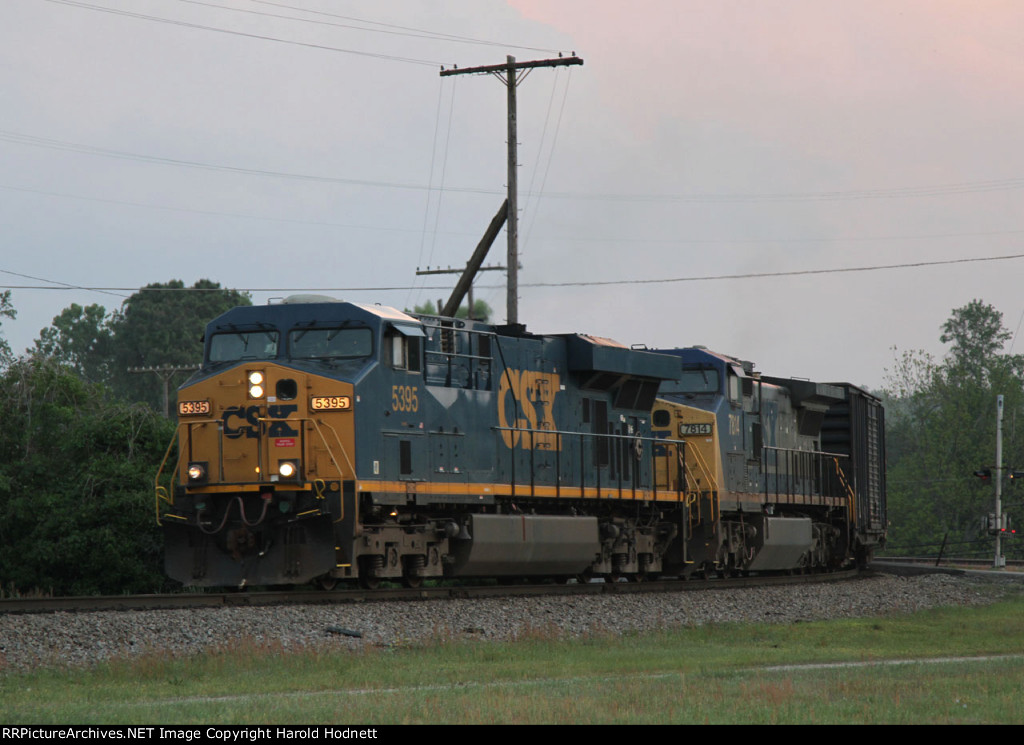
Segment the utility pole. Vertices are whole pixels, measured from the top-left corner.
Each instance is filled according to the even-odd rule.
[[[506,64],[468,68],[441,69],[440,76],[466,74],[492,74],[507,86],[508,131],[507,224],[508,250],[507,255],[507,315],[506,322],[510,325],[518,323],[518,275],[517,168],[517,124],[516,87],[533,69],[539,67],[553,67],[583,64],[583,60],[573,52],[572,56],[550,59],[519,62],[511,55],[507,56]]]
[[[169,397],[170,399],[169,386],[170,380],[176,373],[193,371],[199,369],[199,365],[186,365],[180,366],[171,365],[128,368],[128,373],[154,373],[162,380],[163,386],[163,394],[164,414],[165,418],[170,418]]]
[[[1004,395],[997,395],[997,426],[996,443],[995,518],[996,526],[994,568],[1005,568],[1005,558],[1001,553],[1001,529],[1003,525],[1003,519],[1001,513],[1001,490],[1003,477],[1002,460],[1002,427],[1004,404]]]

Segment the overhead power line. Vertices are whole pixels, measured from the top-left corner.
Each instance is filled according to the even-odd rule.
[[[841,235],[814,236],[690,238],[681,236],[669,238],[648,238],[633,236],[593,235],[545,236],[532,239],[531,243],[613,243],[624,247],[636,244],[679,245],[722,245],[871,242],[912,241],[946,239],[1017,236],[1024,234],[1024,228],[1011,230],[853,236]],[[81,195],[0,184],[0,189],[61,199],[67,199],[138,208],[211,216],[317,226],[334,227],[355,230],[424,234],[427,227],[402,227],[394,224],[376,225],[345,223],[326,220],[314,220],[192,208]],[[450,231],[436,231],[440,235],[478,237],[478,233],[470,231]],[[445,187],[439,186],[431,191],[442,191]],[[417,265],[428,263],[419,259]],[[538,194],[543,194],[543,186]]]
[[[33,146],[127,160],[240,174],[349,185],[420,190],[432,190],[432,186],[419,184],[377,181],[284,172],[240,167],[156,156],[130,152],[35,136],[16,132],[0,131],[0,140]],[[501,190],[447,187],[448,190],[466,193],[501,194]]]
[[[522,193],[522,196],[599,201],[730,204],[737,203],[823,201],[925,197],[1024,189],[1024,177],[998,180],[867,190],[777,193],[716,193],[651,194],[564,192]],[[423,184],[356,179],[258,169],[129,152],[16,132],[0,130],[0,140],[12,143],[119,159],[248,175],[368,187],[494,195],[505,195],[505,190],[454,186],[435,187]],[[50,2],[68,2],[72,0],[46,0]]]
[[[686,277],[597,281],[545,282],[520,283],[521,287],[547,287],[596,286],[673,283],[746,279],[758,279],[814,275],[891,270],[971,263],[1013,260],[1024,258],[1024,254],[917,262],[873,266],[717,275]],[[91,287],[59,283],[62,286],[0,285],[0,289],[88,290],[102,292],[220,292],[364,292],[407,291],[412,289],[435,290],[451,289],[447,286],[419,287],[405,285],[397,286],[307,287],[209,288],[184,287],[180,288],[156,287]],[[479,289],[497,289],[503,285],[481,285]],[[0,272],[16,276],[29,276],[1,269]],[[40,281],[50,282],[53,280],[41,279]]]
[[[344,20],[363,25],[354,25],[301,19],[290,16],[277,16],[269,14],[260,14],[304,22],[363,31],[458,43],[516,49],[550,53],[557,53],[559,50],[526,46],[482,39],[386,23],[310,9],[264,0],[252,0],[254,3],[293,10],[313,15]],[[196,0],[179,0],[182,2],[204,4]],[[242,11],[250,14],[256,11]],[[371,28],[367,26],[377,26],[381,28]]]
[[[43,278],[7,270],[0,270],[0,273],[7,274],[33,280],[51,283],[49,286],[37,287],[31,287],[31,289],[88,290],[100,292],[114,295],[118,293],[97,288],[91,288],[67,283],[60,281]],[[122,294],[117,296],[124,297]],[[28,287],[23,288],[28,290]]]
[[[929,261],[859,267],[797,270],[786,271],[686,277],[622,280],[565,282],[536,283],[524,284],[524,286],[541,287],[597,286],[614,285],[674,283],[744,279],[754,279],[797,276],[875,271],[925,267],[968,263],[1010,260],[1024,258],[1024,254],[989,257],[978,257],[958,259]]]
[[[107,13],[115,15],[156,22],[187,28],[226,34],[253,39],[361,56],[383,60],[438,67],[445,63],[437,61],[349,49],[320,44],[285,39],[266,35],[250,33],[139,13],[82,2],[78,0],[45,0],[51,3]],[[227,8],[220,8],[224,10],[231,10]]]

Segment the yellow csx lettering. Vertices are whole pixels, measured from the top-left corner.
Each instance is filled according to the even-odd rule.
[[[559,390],[560,378],[558,374],[535,371],[507,369],[502,375],[498,395],[498,415],[499,425],[504,428],[541,430],[532,434],[527,432],[502,430],[501,435],[506,446],[512,448],[556,450],[560,448],[557,435],[543,431],[558,429],[554,420],[554,397]],[[515,417],[517,403],[520,417]]]

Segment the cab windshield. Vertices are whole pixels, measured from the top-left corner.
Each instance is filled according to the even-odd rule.
[[[290,359],[349,359],[367,357],[373,354],[373,335],[370,328],[361,327],[359,328],[317,328],[292,330],[289,335]]]
[[[209,362],[214,363],[253,359],[272,359],[277,357],[279,335],[278,331],[258,330],[252,331],[216,334],[210,339]]]
[[[660,390],[665,393],[715,393],[720,391],[720,382],[719,371],[713,368],[699,368],[695,369],[684,369],[678,381],[668,381],[663,383]]]

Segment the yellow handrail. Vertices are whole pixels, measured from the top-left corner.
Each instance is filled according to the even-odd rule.
[[[167,489],[160,484],[160,479],[164,468],[170,455],[171,450],[177,442],[178,438],[177,428],[166,450],[163,458],[156,474],[154,483],[155,491],[155,506],[156,522],[158,526],[162,524],[160,514],[160,501],[162,500],[173,506],[173,495],[170,494]],[[175,473],[180,462],[180,451],[179,458],[175,465]]]
[[[717,493],[719,489],[718,483],[714,471],[708,464],[698,448],[693,447],[686,450],[693,453],[698,472],[694,474],[694,469],[690,466],[688,460],[684,460],[684,467],[687,471],[687,483],[696,483],[700,476],[710,488],[703,490]],[[692,488],[687,491],[687,507],[691,506],[695,501],[699,507],[700,501],[701,489]],[[716,520],[715,509],[718,500],[711,499],[712,512],[711,521]]]
[[[320,429],[320,425],[330,430],[333,435],[338,446],[354,479],[355,477],[355,470],[354,465],[351,460],[334,427],[324,422],[319,422],[311,418],[303,421],[309,421],[313,426],[327,450],[332,462],[340,475],[344,474],[334,455],[329,444]]]
[[[838,477],[842,486],[845,487],[847,494],[847,507],[848,513],[847,518],[848,522],[854,522],[856,514],[856,495],[852,487],[848,482],[840,466],[838,458],[833,458],[834,463]]]

